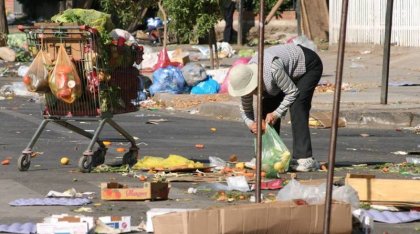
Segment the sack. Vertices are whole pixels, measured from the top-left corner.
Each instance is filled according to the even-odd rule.
[[[288,170],[291,157],[290,153],[286,146],[278,134],[271,126],[272,125],[267,124],[264,134],[262,136],[262,170],[266,172],[266,178],[276,178],[278,173],[284,173]]]
[[[181,69],[185,80],[188,85],[190,86],[194,86],[196,85],[207,78],[206,70],[205,69],[201,64],[197,63],[188,63]]]
[[[191,94],[215,94],[219,92],[220,86],[214,79],[210,78],[207,79],[199,83],[191,89]]]
[[[58,52],[56,63],[53,71],[49,80],[49,85],[52,92],[58,99],[70,104],[74,102],[77,98],[81,96],[82,92],[81,81],[77,72],[76,68],[72,62],[67,54],[65,49],[63,45],[60,45]]]
[[[23,77],[23,81],[26,86],[28,91],[42,93],[49,91],[48,77],[49,75],[49,67],[51,66],[52,62],[50,58],[48,53],[42,50],[40,50],[31,64],[26,73]]]

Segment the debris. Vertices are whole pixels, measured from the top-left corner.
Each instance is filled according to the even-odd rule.
[[[53,215],[49,217],[45,217],[42,223],[37,223],[36,227],[37,229],[37,233],[43,234],[44,233],[62,233],[64,229],[67,233],[90,233],[95,226],[94,218],[87,216],[70,216],[66,214],[59,215]]]
[[[126,233],[131,232],[131,216],[102,216],[104,217],[99,217],[98,220],[103,223],[107,226],[112,228],[117,231],[119,231],[116,233]],[[99,231],[95,229],[96,233],[105,233],[103,232],[97,232]],[[105,232],[108,233],[110,232]]]
[[[360,136],[365,137],[369,137],[370,135],[366,133],[361,133]]]
[[[122,153],[126,151],[126,149],[124,148],[118,147],[120,148],[116,148],[116,152]]]
[[[409,153],[405,151],[396,151],[391,153],[394,153],[392,154],[399,155],[406,155]]]
[[[189,193],[187,194],[194,194],[198,191],[197,190],[196,188],[189,187],[191,188],[188,188],[187,192]]]
[[[151,119],[146,122],[146,124],[154,124],[156,125],[162,122],[168,122],[168,120],[166,119],[160,118],[162,119]]]
[[[416,165],[420,165],[420,158],[414,157],[407,157],[406,160],[407,163],[410,163]]]
[[[194,146],[198,149],[203,149],[204,148],[204,144],[197,144]]]
[[[363,215],[361,216],[367,216],[371,217],[374,221],[378,221],[378,222],[394,224],[401,223],[406,223],[415,221],[420,220],[420,212],[416,211],[395,212],[389,211],[379,211],[374,209],[370,209],[368,210],[363,210],[361,214]]]
[[[15,206],[59,206],[57,205],[66,206],[76,206],[85,205],[91,203],[91,200],[87,198],[30,198],[26,199],[18,199],[8,203],[10,204],[8,205]]]
[[[8,159],[4,159],[6,160],[2,160],[1,163],[3,165],[9,165],[10,164],[10,160]]]
[[[186,170],[191,171],[197,169],[208,169],[208,167],[205,167],[203,163],[195,162],[184,157],[179,155],[171,154],[166,158],[150,156],[145,156],[136,163],[133,167],[133,169],[148,170],[150,169],[158,171],[169,171]]]
[[[74,209],[73,212],[79,212],[77,213],[81,212],[79,213],[83,212],[87,212],[89,213],[93,212],[93,209],[90,207],[79,207],[81,208]]]
[[[104,200],[164,200],[168,199],[169,189],[169,184],[161,182],[146,182],[142,183],[142,187],[129,187],[125,185],[114,182],[108,183],[101,183],[101,199]]]
[[[232,154],[231,156],[230,154],[229,161],[230,162],[237,162],[238,160],[237,155],[236,154]]]
[[[21,234],[36,233],[36,224],[32,223],[17,223],[17,222],[9,225],[7,224],[0,224],[0,233],[16,233]]]
[[[213,133],[215,133],[217,129],[215,128],[210,128],[210,131]]]
[[[129,165],[123,165],[119,167],[112,167],[105,164],[103,164],[98,166],[94,168],[93,168],[92,172],[101,173],[123,173],[130,172],[130,170]]]

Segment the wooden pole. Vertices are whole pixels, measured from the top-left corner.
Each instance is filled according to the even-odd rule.
[[[340,105],[341,93],[342,79],[344,59],[345,48],[346,32],[347,23],[348,3],[349,0],[342,0],[342,8],[340,30],[339,41],[339,45],[337,57],[336,72],[336,76],[335,87],[337,87],[334,92],[334,97],[332,119],[332,124],[330,138],[330,144],[328,162],[327,189],[326,187],[325,205],[324,220],[323,226],[324,234],[330,234],[330,228],[332,200],[332,194],[335,162],[338,124]]]
[[[256,143],[257,141],[256,164],[256,179],[255,186],[256,184],[255,193],[255,202],[260,204],[261,200],[261,176],[262,154],[262,104],[263,82],[263,74],[264,52],[264,7],[265,3],[264,0],[260,0],[260,12],[258,24],[259,24],[259,31],[258,54],[258,77],[257,100],[257,119],[256,117],[257,125],[257,136]]]

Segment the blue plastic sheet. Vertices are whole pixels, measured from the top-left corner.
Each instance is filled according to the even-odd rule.
[[[169,93],[178,94],[188,92],[189,88],[185,81],[182,73],[180,69],[172,66],[167,67],[158,69],[153,74],[153,83],[150,87],[149,90],[152,95],[156,93]]]
[[[216,81],[209,76],[207,77],[209,78],[199,83],[191,89],[191,94],[214,94],[219,92],[220,86],[217,81]]]

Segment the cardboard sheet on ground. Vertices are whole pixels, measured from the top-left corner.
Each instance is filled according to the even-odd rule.
[[[310,114],[309,125],[310,127],[319,128],[330,128],[332,125],[332,113],[330,112],[315,112]],[[346,127],[346,122],[345,118],[341,117],[339,117],[338,123],[338,127]]]
[[[420,220],[420,212],[416,211],[406,212],[398,212],[384,211],[380,211],[372,209],[368,210],[364,210],[362,215],[366,215],[372,218],[376,221],[380,222],[393,224],[402,223],[412,222],[413,221]]]

